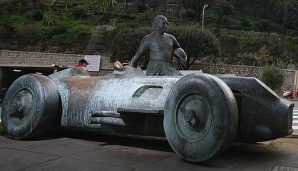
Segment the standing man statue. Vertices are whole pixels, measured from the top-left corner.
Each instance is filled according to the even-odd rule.
[[[184,62],[186,61],[187,57],[183,49],[181,49],[179,44],[174,36],[169,34],[165,33],[168,25],[167,19],[164,15],[159,15],[154,18],[153,25],[155,31],[148,35],[143,38],[137,52],[129,64],[137,68],[137,63],[142,56],[149,50],[149,62],[146,71],[146,75],[151,76],[177,76],[182,75],[177,69],[173,67],[172,62],[173,58],[173,54]]]

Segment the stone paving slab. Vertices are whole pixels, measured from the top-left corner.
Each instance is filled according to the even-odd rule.
[[[0,170],[7,171],[19,170],[26,169],[26,168],[38,165],[42,163],[45,163],[59,158],[59,156],[49,155],[48,154],[36,153],[28,151],[15,149],[7,148],[1,148],[0,151]],[[1,140],[2,142],[2,137]]]
[[[279,171],[298,171],[298,148],[278,148],[274,146],[269,142],[250,144],[243,144],[233,143],[229,149],[222,154],[202,163],[191,163],[183,160],[173,152],[165,139],[146,138],[105,135],[85,133],[76,133],[70,132],[70,133],[54,136],[50,135],[37,140],[23,141],[13,140],[6,137],[0,136],[0,170],[101,170],[105,170],[125,171],[129,170],[140,171],[154,170],[159,171],[169,170],[174,171],[187,170],[191,171],[194,170],[207,171],[222,170],[249,171],[253,170],[260,171],[268,170]],[[280,141],[289,141],[285,138]]]

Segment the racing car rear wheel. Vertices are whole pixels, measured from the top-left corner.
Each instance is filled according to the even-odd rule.
[[[56,113],[58,109],[59,103],[59,96],[56,84],[49,78],[45,76],[39,75],[35,75],[31,74],[22,76],[13,83],[8,90],[3,102],[2,109],[2,122],[5,130],[8,136],[14,139],[24,139],[33,138],[43,133],[48,130],[53,123],[55,119]]]
[[[199,162],[207,160],[226,149],[230,144],[234,138],[236,133],[238,122],[238,111],[236,101],[232,92],[228,86],[220,79],[214,76],[206,74],[191,74],[180,79],[173,87],[170,91],[165,103],[164,126],[166,137],[173,150],[185,160],[193,162]]]

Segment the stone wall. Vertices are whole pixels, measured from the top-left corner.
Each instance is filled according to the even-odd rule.
[[[238,76],[250,77],[254,77],[259,79],[262,80],[262,67],[247,66],[239,65],[223,65],[205,64],[193,64],[190,69],[195,70],[201,70],[205,73],[214,74],[232,74]],[[284,70],[286,74],[286,78],[284,83],[282,87],[282,90],[296,89],[295,86],[295,70]]]
[[[66,54],[50,53],[32,52],[16,51],[12,51],[0,50],[0,65],[5,65],[5,64],[13,66],[13,65],[17,65],[34,66],[38,65],[43,66],[49,66],[53,64],[56,64],[60,66],[73,67],[80,59],[84,58],[84,55],[74,54]],[[237,65],[224,65],[202,64],[199,63],[192,65],[191,70],[201,70],[205,73],[214,74],[232,74],[238,76],[251,77],[255,77],[261,80],[262,67],[258,67]],[[101,55],[100,67],[100,71],[91,73],[93,75],[104,75],[113,72],[112,64],[109,60],[108,55]],[[282,90],[296,89],[295,86],[295,70],[285,70],[286,74],[286,79],[284,84]],[[0,79],[3,83],[3,74],[6,74],[0,70]]]
[[[32,70],[39,72],[45,69],[52,71],[48,74],[52,73],[54,69],[53,70],[52,64],[55,64],[59,66],[65,68],[74,67],[76,63],[86,55],[74,54],[68,54],[50,53],[34,52],[16,51],[0,50],[0,88],[8,88],[14,80],[22,75],[27,73],[12,72],[13,69],[28,68],[36,68]],[[109,61],[108,55],[101,55],[100,68],[101,72],[91,72],[91,75],[102,75],[107,73],[112,72],[112,65]]]
[[[2,65],[6,64],[13,65],[13,64],[17,65],[40,66],[45,66],[55,64],[60,66],[69,67],[73,67],[80,59],[84,58],[85,55],[77,54],[70,54],[50,53],[34,52],[14,51],[0,50],[0,64]],[[101,55],[101,64],[100,68],[103,69],[110,69],[112,68],[112,64],[110,64],[108,55]]]

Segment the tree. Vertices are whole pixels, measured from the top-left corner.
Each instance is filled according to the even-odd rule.
[[[298,28],[298,1],[296,0],[292,0],[288,1],[288,2],[285,7],[285,12],[283,20],[283,27],[286,27],[284,28],[294,30]]]
[[[217,9],[215,10],[218,16],[218,18],[217,23],[220,24],[222,23],[222,19],[226,16],[234,14],[234,10],[235,10],[234,6],[225,0],[217,0],[214,4],[213,8]]]
[[[154,9],[155,12],[158,7],[159,7],[160,3],[159,0],[147,0],[147,4],[148,3],[150,7]]]
[[[113,6],[117,3],[116,0],[83,0],[79,1],[71,0],[66,1],[56,0],[40,0],[43,4],[50,7],[51,6],[57,5],[59,3],[64,3],[66,7],[66,8],[74,3],[76,3],[81,6],[90,7],[94,7],[98,9],[103,12],[105,12],[107,11],[109,7]]]
[[[216,38],[215,34],[211,32],[206,29],[202,30],[196,25],[186,25],[184,26],[169,26],[168,33],[174,35],[180,44],[181,47],[186,51],[188,58],[186,66],[179,66],[184,69],[188,69],[194,63],[199,60],[203,60],[207,59],[211,64],[214,57],[218,57],[220,50],[219,40]],[[115,61],[118,60],[122,62],[129,60],[133,57],[137,50],[143,37],[151,32],[152,29],[148,27],[132,29],[123,30],[119,31],[115,37],[112,52],[111,61]],[[141,58],[141,60],[144,59],[143,62],[145,62],[147,58]]]
[[[169,27],[169,28],[168,32],[176,37],[176,38],[179,42],[182,48],[186,51],[188,58],[186,65],[181,68],[185,69],[189,69],[191,65],[198,61],[206,60],[211,63],[213,62],[214,58],[218,57],[220,50],[219,40],[216,38],[215,34],[206,29],[202,30],[201,28],[196,25],[193,25],[189,26],[185,26]]]
[[[273,20],[281,24],[282,24],[283,17],[284,15],[284,11],[286,3],[289,0],[270,0],[268,3],[268,7],[266,8],[272,9],[268,11],[270,12],[269,16],[271,16],[272,20]]]
[[[200,20],[202,11],[204,5],[213,2],[210,0],[178,0],[179,3],[187,9],[190,9],[195,11],[196,17],[197,17],[199,21]]]

